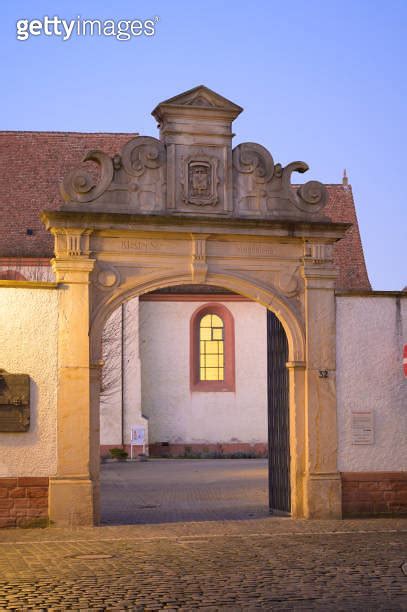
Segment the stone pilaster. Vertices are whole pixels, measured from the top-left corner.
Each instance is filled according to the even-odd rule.
[[[306,446],[305,461],[305,481],[304,514],[305,518],[316,518],[325,519],[341,517],[341,482],[337,467],[337,443],[336,386],[336,350],[335,289],[336,270],[332,263],[332,244],[313,244],[304,258],[303,273],[305,284],[306,360],[305,425]]]
[[[99,408],[100,402],[100,394],[102,374],[103,360],[99,361],[90,365],[90,438],[89,442],[90,446],[90,476],[92,481],[93,501],[93,524],[97,525],[100,521],[100,426],[100,412]]]
[[[95,437],[94,432],[95,424],[91,422],[91,371],[89,357],[89,322],[90,302],[89,277],[95,262],[86,255],[68,254],[63,257],[59,257],[53,260],[53,266],[60,289],[58,293],[59,301],[58,359],[57,421],[57,438],[58,442],[57,463],[57,474],[50,479],[49,498],[49,513],[52,524],[59,526],[92,525],[94,521],[94,484],[98,479],[97,468],[93,465],[91,444]]]
[[[305,441],[305,423],[304,404],[305,382],[305,362],[299,361],[289,361],[286,365],[289,375],[289,416],[290,438],[290,456],[291,454],[290,467],[291,501],[291,514],[293,518],[304,518],[304,489],[305,455],[306,448]]]

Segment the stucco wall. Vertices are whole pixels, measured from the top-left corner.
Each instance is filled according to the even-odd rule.
[[[339,470],[344,472],[377,471],[396,471],[407,470],[407,379],[403,376],[402,363],[402,345],[407,342],[407,295],[403,297],[383,297],[349,296],[337,297],[337,394],[339,450]],[[352,440],[351,415],[353,411],[373,411],[374,441],[373,445],[353,445]]]
[[[31,419],[29,432],[19,433],[0,433],[0,476],[48,476],[56,473],[56,404],[57,382],[57,290],[0,287],[0,344],[1,368],[13,373],[28,373],[31,378]]]
[[[122,309],[120,306],[110,317],[106,323],[103,335],[103,356],[104,364],[102,374],[102,384],[100,398],[100,442],[102,445],[113,444],[120,444],[122,435],[122,379],[121,375],[122,347],[121,329],[122,317]]]
[[[258,304],[247,302],[225,302],[224,306],[229,309],[235,320],[236,392],[190,392],[190,319],[193,312],[203,304],[199,302],[140,302],[140,346],[141,368],[142,411],[149,419],[149,442],[191,443],[242,442],[265,442],[267,438],[267,391],[266,374],[267,352],[266,329],[266,309]]]
[[[141,393],[140,370],[139,343],[138,331],[139,327],[138,298],[135,298],[113,312],[106,324],[103,336],[103,358],[105,364],[103,368],[103,381],[100,406],[100,442],[102,446],[119,446],[122,441],[122,418],[124,418],[123,429],[124,443],[128,444],[130,440],[130,431],[132,426],[143,426],[148,432],[148,424],[141,414]],[[122,367],[122,349],[123,356],[124,376],[121,375]],[[122,397],[123,399],[124,410],[122,413]]]

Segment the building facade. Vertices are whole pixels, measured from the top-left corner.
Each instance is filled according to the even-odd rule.
[[[160,139],[127,134],[0,133],[2,157],[2,199],[8,210],[2,232],[0,308],[3,314],[2,353],[7,372],[28,372],[31,380],[31,422],[27,433],[1,432],[0,488],[25,490],[21,509],[7,493],[9,510],[4,526],[49,516],[59,524],[85,524],[97,519],[98,456],[114,446],[128,446],[132,426],[145,427],[149,453],[160,456],[266,456],[270,449],[270,343],[267,312],[272,310],[284,326],[288,344],[287,403],[292,515],[304,517],[401,513],[407,511],[406,386],[401,367],[402,344],[406,341],[406,293],[372,292],[366,270],[351,188],[346,178],[339,185],[290,185],[291,172],[307,170],[300,161],[283,169],[260,144],[246,143],[231,149],[231,122],[243,109],[202,86],[160,104],[152,113],[160,124]],[[84,155],[91,166],[90,175],[73,169]],[[37,486],[38,508],[30,502],[29,491]],[[57,190],[62,182],[63,205]]]

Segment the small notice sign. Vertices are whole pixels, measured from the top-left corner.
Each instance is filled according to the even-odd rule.
[[[370,411],[363,412],[352,412],[352,444],[357,445],[372,445],[374,441],[373,413]]]
[[[136,445],[144,445],[145,443],[145,428],[143,427],[133,427],[131,430],[131,444]]]
[[[135,447],[142,446],[142,450],[143,456],[146,452],[146,431],[144,427],[140,426],[132,426],[131,429],[130,447],[131,455],[130,455],[133,460],[133,448]]]

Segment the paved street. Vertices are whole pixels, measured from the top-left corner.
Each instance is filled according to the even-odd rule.
[[[154,459],[144,462],[109,463],[101,466],[102,523],[109,524],[159,523],[166,522],[260,518],[269,516],[268,505],[267,459],[221,459],[217,460]]]
[[[0,610],[193,610],[317,610],[326,612],[340,610],[407,610],[407,578],[400,567],[407,558],[407,520],[333,521],[294,521],[284,518],[267,518],[242,521],[214,521],[74,529],[3,530],[0,534]]]
[[[286,518],[269,516],[267,510],[267,466],[264,460],[209,461],[185,460],[156,460],[143,463],[105,464],[102,471],[103,526],[94,528],[0,530],[0,610],[209,610],[245,611],[250,610],[387,611],[407,611],[407,565],[404,574],[402,566],[407,560],[407,519],[336,521],[296,521]]]

